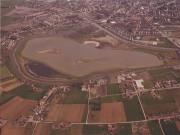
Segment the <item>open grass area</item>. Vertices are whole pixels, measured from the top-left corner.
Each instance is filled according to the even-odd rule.
[[[4,78],[9,76],[10,75],[11,75],[8,70],[4,64],[1,64],[0,67],[0,78]]]
[[[135,121],[145,119],[143,114],[142,109],[138,100],[137,96],[135,96],[131,99],[127,99],[123,98],[123,102],[126,115],[127,121]]]
[[[150,92],[148,92],[144,93],[141,97],[142,104],[145,112],[147,116],[148,115],[163,113],[174,112],[178,112],[178,105],[177,107],[178,101],[175,100],[175,96],[174,94],[175,90],[164,90],[162,91],[158,91],[159,96],[160,94],[161,99],[157,99],[152,96]],[[179,94],[176,90],[176,95],[180,95]]]
[[[12,76],[8,77],[0,80],[2,81],[0,82],[4,82],[14,79],[14,77]]]
[[[14,1],[10,0],[1,0],[1,1],[3,4],[3,6],[10,6],[11,7],[15,5],[26,5],[27,3],[27,1],[25,0],[12,0]]]
[[[25,85],[22,85],[8,92],[4,92],[1,94],[0,101],[0,105],[2,105],[9,101],[16,96],[19,96],[26,99],[30,99],[38,101],[39,100],[43,97],[46,92],[46,90],[44,90],[40,93],[38,93],[32,90],[32,88],[24,84]]]
[[[121,95],[116,95],[114,96],[100,97],[100,101],[102,103],[108,103],[119,102],[123,102],[124,107],[126,115],[127,121],[133,121],[140,120],[144,119],[144,116],[139,102],[137,96],[135,96],[131,99],[124,98],[123,99]],[[90,99],[93,100],[95,102],[99,100],[98,98],[94,98],[96,99]]]
[[[163,30],[167,30],[176,31],[180,31],[180,28],[178,27],[164,27]]]
[[[10,91],[9,93],[14,95],[15,96],[19,96],[25,99],[30,99],[39,101],[37,100],[39,100],[43,97],[46,92],[46,90],[44,90],[40,93],[35,92],[32,88],[24,84],[25,85],[22,85]]]
[[[73,84],[71,87],[71,90],[73,91],[77,91],[75,90],[80,91],[81,91],[82,85],[84,84],[80,83],[75,83],[77,84]]]
[[[124,123],[122,124],[117,124],[117,129],[113,135],[132,135],[132,125],[129,123]]]
[[[17,83],[20,83],[20,81],[16,80],[18,81],[15,81],[2,85],[3,89],[4,88],[8,87]]]
[[[108,125],[83,125],[82,134],[85,135],[100,135],[107,134],[108,133],[107,126]]]
[[[9,7],[6,8],[1,8],[1,16],[3,16],[7,14],[8,13],[14,9],[11,7],[7,8]]]
[[[175,120],[167,121],[161,120],[161,124],[164,132],[165,134],[166,135],[179,135],[180,133],[178,130],[178,129],[175,122],[173,121]]]
[[[6,16],[2,16],[1,19],[1,26],[4,26],[12,24],[16,22],[18,18],[19,17]]]
[[[149,71],[150,77],[151,77],[153,81],[161,80],[170,79],[168,78],[173,79],[174,79],[178,81],[180,81],[180,72],[175,70],[171,68],[164,68],[166,69],[161,69],[153,70]]]
[[[0,95],[0,106],[11,100],[11,99],[15,97],[13,94],[4,92]]]
[[[152,86],[154,86],[152,81],[150,80],[143,80],[145,81],[141,83],[143,84],[145,89],[149,89],[154,87]]]
[[[49,90],[51,87],[52,86],[46,85],[34,84],[35,87],[45,90]]]
[[[143,36],[141,40],[146,41],[156,41],[160,43],[157,44],[157,46],[162,47],[172,48],[175,47],[174,44],[165,37],[153,36]],[[158,38],[158,41],[157,40]]]
[[[147,122],[151,135],[163,135],[163,134],[158,121],[156,120],[152,121],[148,121],[148,124]]]
[[[81,122],[86,122],[88,111],[88,105],[86,105],[84,109],[84,111]]]
[[[70,130],[51,130],[51,131],[50,135],[70,135]]]
[[[3,64],[5,64],[7,68],[10,72],[12,74],[17,78],[16,72],[15,71],[14,66],[10,60],[7,62]]]
[[[68,92],[67,95],[66,99],[64,101],[65,104],[87,104],[88,102],[88,92],[82,91],[72,91],[72,90]]]
[[[170,90],[165,90],[161,91],[158,91],[159,96],[160,94],[161,99],[157,99],[153,98],[153,97],[150,92],[147,92],[142,95],[141,98],[142,103],[146,104],[147,105],[161,104],[166,103],[175,103],[175,100],[174,99],[169,93]]]
[[[151,116],[155,114],[158,115],[164,113],[169,113],[174,112],[178,113],[178,108],[176,104],[174,103],[163,103],[165,104],[161,104],[149,105],[143,104],[143,108],[147,116]]]
[[[133,50],[137,51],[149,53],[155,55],[159,57],[160,56],[172,56],[173,52],[174,51],[164,50],[151,49],[145,48],[136,48]]]
[[[161,47],[165,47],[170,48],[176,47],[172,42],[165,37],[161,37],[159,38],[162,43],[158,43],[157,45]]]
[[[93,26],[89,25],[88,26],[80,27],[77,29],[75,33],[73,33],[67,37],[77,40],[75,41],[80,41],[85,40],[92,36],[96,33],[97,29]]]
[[[114,95],[112,96],[100,97],[100,101],[102,103],[109,103],[118,102],[122,102],[122,96],[120,95]],[[98,103],[99,99],[99,98],[95,98],[90,100],[96,102],[97,101]]]
[[[109,95],[120,94],[121,92],[120,87],[119,89],[119,84],[107,84],[107,94]]]
[[[157,41],[155,40],[159,37],[155,36],[143,36],[141,39],[141,40],[146,41]]]

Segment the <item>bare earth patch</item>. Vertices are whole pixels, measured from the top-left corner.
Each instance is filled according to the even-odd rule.
[[[28,113],[37,103],[37,101],[29,100],[18,97],[16,97],[14,98],[5,104],[1,106],[0,107],[0,118],[10,120],[15,120],[19,117]]]
[[[101,106],[101,110],[99,111],[90,110],[90,112],[88,118],[88,122],[92,123],[95,122],[124,122],[128,121],[126,119],[126,115],[124,109],[123,103],[122,102],[119,102],[115,103],[103,103]]]
[[[21,127],[17,122],[14,126],[14,124],[10,122],[7,122],[3,127],[1,133],[1,135],[24,135],[25,129],[26,128]]]
[[[50,135],[51,129],[52,129],[51,124],[39,123],[37,126],[36,130],[34,135]]]
[[[118,43],[118,41],[110,36],[109,35],[105,35],[107,36],[96,38],[91,38],[101,42],[107,42],[112,44],[113,45],[119,44]]]
[[[54,105],[52,109],[50,111],[46,119],[46,121],[55,121],[70,122],[81,122],[82,117],[84,112],[85,104],[58,104]]]

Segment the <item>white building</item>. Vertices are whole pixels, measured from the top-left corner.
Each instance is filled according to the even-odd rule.
[[[138,79],[140,80],[135,80],[136,86],[137,84],[138,89],[144,89],[144,87],[142,83],[143,81],[144,83],[143,79]]]

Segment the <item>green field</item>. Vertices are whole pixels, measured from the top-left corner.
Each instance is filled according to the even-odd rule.
[[[148,125],[151,135],[163,135],[163,134],[158,121],[156,120],[152,121],[148,121]]]
[[[13,94],[4,92],[0,95],[0,106],[11,100],[11,99],[15,97]]]
[[[147,48],[134,48],[135,51],[137,51],[149,53],[155,55],[159,57],[160,56],[172,56],[173,51],[165,50],[149,49]]]
[[[133,121],[140,120],[144,119],[144,116],[140,105],[138,100],[137,96],[135,96],[131,99],[124,98],[123,99],[121,95],[117,95],[113,96],[101,97],[100,98],[101,103],[106,103],[119,102],[123,102],[124,107],[126,115],[127,121]],[[93,100],[94,102],[99,100],[97,99],[99,98],[94,98],[96,99],[91,99],[91,101]]]
[[[51,130],[51,131],[50,135],[70,135],[70,130]]]
[[[151,116],[152,115],[157,114],[157,115],[161,113],[161,114],[164,113],[178,112],[178,108],[176,104],[174,103],[165,103],[163,104],[159,104],[151,105],[147,105],[143,104],[143,107],[145,112],[147,116]]]
[[[102,103],[109,103],[118,102],[122,102],[122,96],[120,95],[114,95],[112,96],[100,97],[101,104]],[[99,98],[94,98],[90,100],[93,101],[95,102],[99,100]]]
[[[12,24],[16,22],[18,18],[18,17],[4,16],[2,16],[1,20],[2,18],[1,22],[1,26],[4,26]]]
[[[5,64],[7,68],[10,72],[12,74],[17,78],[16,72],[15,71],[14,66],[10,60],[7,62],[3,64]]]
[[[153,88],[154,85],[152,81],[150,80],[143,80],[145,81],[141,83],[143,84],[145,89],[148,89]]]
[[[174,98],[173,94],[175,90],[164,90],[162,91],[158,91],[159,96],[160,94],[161,99],[157,99],[153,98],[153,97],[150,92],[147,92],[142,95],[141,94],[141,99],[144,110],[146,114],[146,115],[150,115],[155,114],[171,112],[173,111],[178,112],[178,108],[176,104],[176,100]],[[178,92],[177,93],[178,95]]]
[[[153,81],[161,80],[170,79],[168,78],[177,79],[175,80],[180,81],[180,72],[178,71],[173,70],[175,69],[169,68],[165,68],[167,69],[163,69],[153,70],[149,71],[149,73]]]
[[[36,92],[32,90],[32,88],[24,84],[25,85],[22,85],[8,92],[3,92],[1,95],[0,101],[0,105],[4,104],[16,96],[23,97],[21,98],[35,100],[37,101],[41,99],[45,94],[47,90],[43,90],[42,92]]]
[[[153,98],[153,97],[150,92],[147,92],[142,95],[141,94],[141,99],[142,103],[146,104],[147,105],[161,104],[166,103],[175,103],[175,100],[174,99],[169,93],[170,90],[165,90],[161,91],[155,92],[159,94],[162,99],[158,99],[160,100]]]
[[[41,99],[44,95],[46,92],[46,90],[44,90],[40,93],[33,91],[32,88],[24,84],[25,85],[22,85],[10,91],[9,93],[13,94],[15,96],[19,96],[23,98],[28,99],[37,100],[37,101]]]
[[[13,8],[11,7],[9,8],[1,8],[1,16],[3,16],[13,10]]]
[[[117,129],[114,133],[113,135],[132,135],[132,125],[129,123],[125,123],[121,124],[117,124]]]
[[[120,94],[121,92],[120,87],[119,89],[119,84],[107,84],[107,94],[109,95]]]
[[[15,84],[21,82],[17,80],[17,81],[12,82],[2,85],[3,88],[5,88]]]
[[[179,135],[180,133],[178,130],[178,129],[175,122],[173,121],[175,120],[167,121],[161,120],[161,124],[164,132],[165,134],[166,135]]]
[[[127,121],[134,121],[141,120],[145,119],[143,114],[142,109],[141,107],[138,99],[137,96],[134,96],[131,100],[129,99],[125,99],[124,97],[123,102],[126,115]]]
[[[161,37],[159,38],[161,42],[164,42],[162,43],[158,43],[157,45],[161,47],[165,47],[170,48],[176,47],[172,42],[165,37]]]
[[[174,44],[165,37],[153,36],[143,36],[141,40],[146,41],[158,41],[155,39],[159,39],[158,43],[159,42],[161,43],[156,44],[160,47],[164,47],[171,48],[175,47]]]
[[[14,79],[13,75],[12,77],[11,75],[10,77],[2,79],[1,82],[4,82]]]
[[[0,78],[4,78],[9,76],[10,75],[11,75],[4,64],[1,64],[0,67]]]
[[[86,122],[88,110],[88,105],[86,105],[84,109],[84,111],[81,122]]]
[[[1,8],[1,26],[5,26],[11,24],[13,24],[18,18],[19,17],[9,16],[3,16],[6,14],[12,10],[13,10],[15,5],[28,5],[28,2],[24,0],[12,0],[14,1],[10,0],[1,0],[1,3],[3,3],[3,6],[8,8]]]
[[[83,125],[82,134],[85,135],[106,135],[108,133],[107,126],[108,125]]]
[[[67,96],[64,101],[65,104],[87,104],[88,102],[88,92],[82,91],[72,91],[72,90],[68,92],[67,95]]]

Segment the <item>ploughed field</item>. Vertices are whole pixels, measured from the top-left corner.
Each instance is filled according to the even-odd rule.
[[[96,45],[92,43],[88,44],[81,44],[77,42],[70,39],[59,37],[41,37],[39,38],[34,38],[27,41],[22,51],[22,56],[26,57],[26,58],[37,61],[46,65],[60,72],[80,77],[80,76],[84,76],[93,72],[102,71],[108,71],[113,69],[128,68],[136,68],[145,67],[158,66],[162,64],[164,64],[155,56],[147,53],[121,50],[99,49],[94,46]]]
[[[14,97],[13,99],[9,101],[5,104],[1,106],[0,107],[0,119],[15,120],[19,117],[25,115],[32,109],[33,109],[34,106],[37,105],[37,101],[30,100],[21,98],[22,97]]]
[[[126,122],[126,115],[124,109],[123,103],[121,102],[118,102],[114,103],[103,103],[101,107],[101,110],[100,111],[90,110],[88,121],[89,123],[94,122],[94,123],[96,122],[98,123],[103,122],[101,123],[106,122],[104,123],[113,122]]]
[[[48,114],[47,119],[46,117],[46,121],[56,121],[71,122],[81,122],[83,116],[85,105],[86,104],[57,104],[53,106],[53,107]]]

